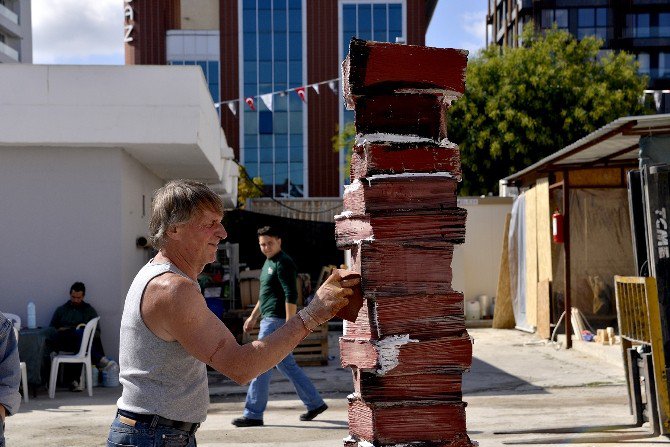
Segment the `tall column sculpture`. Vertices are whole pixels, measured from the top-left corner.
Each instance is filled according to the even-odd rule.
[[[349,396],[349,437],[344,440],[344,447],[396,446],[429,447],[469,447],[473,445],[466,433],[465,405],[461,394],[462,373],[471,366],[472,345],[465,326],[462,294],[451,289],[451,264],[454,244],[464,242],[466,211],[457,207],[456,187],[461,175],[459,150],[446,137],[446,109],[464,92],[467,51],[371,42],[353,39],[343,67],[343,85],[347,107],[354,110],[357,135],[351,163],[351,182],[344,192],[344,212],[336,217],[336,239],[339,247],[352,250],[353,269],[360,273],[364,303],[354,323],[347,322],[340,343],[342,366],[352,368],[355,392]]]

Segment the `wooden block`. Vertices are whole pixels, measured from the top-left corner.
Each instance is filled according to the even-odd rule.
[[[373,373],[361,371],[357,368],[352,368],[354,391],[364,402],[385,402],[429,400],[436,401],[462,401],[462,377],[460,373],[453,374],[433,373],[423,374],[419,372],[414,374],[381,376]]]
[[[348,296],[348,301],[347,305],[339,310],[335,315],[346,321],[355,322],[362,307],[364,302],[362,290],[360,283],[352,287],[353,295]],[[360,279],[360,274],[352,273],[342,277],[343,280],[356,278]]]
[[[445,445],[463,447],[472,447],[466,433],[465,403],[436,403],[430,404],[410,402],[399,402],[367,403],[358,398],[349,400],[348,418],[350,435],[377,445],[410,442],[432,441],[439,445]]]
[[[451,99],[455,99],[465,92],[465,73],[467,62],[467,51],[461,50],[365,41],[353,38],[350,43],[349,52],[342,66],[344,96],[352,109],[357,97],[370,94],[381,90],[389,93],[413,89],[437,92]]]
[[[383,95],[365,96],[361,97],[357,100],[355,110],[355,124],[357,134],[387,134],[410,135],[431,140],[437,144],[447,137],[446,116],[446,104],[443,97],[432,94],[381,94]]]
[[[448,174],[401,174],[399,175],[381,175],[355,181],[344,189],[343,206],[345,210],[357,214],[372,214],[402,211],[441,210],[454,209],[457,205],[456,189],[457,181]]]
[[[342,367],[355,367],[364,371],[368,370],[379,375],[396,375],[418,373],[443,372],[461,373],[470,368],[472,360],[472,343],[467,333],[458,336],[448,337],[424,341],[413,340],[406,336],[393,336],[378,340],[368,340],[340,338],[340,351]]]
[[[400,242],[408,240],[419,241],[430,241],[460,243],[465,242],[465,225],[467,210],[460,208],[452,208],[440,212],[428,211],[401,212],[383,215],[379,214],[374,215],[366,214],[361,215],[351,214],[341,214],[335,217],[335,235],[338,248],[349,248],[355,246],[362,240],[375,240],[393,242]]]
[[[551,337],[551,281],[545,279],[537,283],[537,301],[538,305],[537,318],[537,333],[541,338],[548,339]]]
[[[452,292],[451,285],[452,276],[451,263],[453,255],[453,244],[442,242],[419,242],[387,243],[379,241],[363,241],[352,249],[352,270],[362,274],[362,289],[365,296],[395,296],[438,295]]]
[[[357,437],[349,435],[349,436],[343,439],[343,446],[346,447],[472,447],[477,446],[468,439],[459,438],[458,440],[442,441],[418,441],[404,444],[392,443],[382,443],[378,442],[372,443]]]
[[[463,307],[463,294],[456,292],[443,295],[432,295],[389,297],[378,296],[373,299],[367,300],[355,322],[346,324],[344,328],[344,337],[372,340],[394,335],[408,334],[411,339],[425,340],[453,335],[459,335],[465,331],[465,321]]]
[[[496,299],[494,311],[493,328],[500,329],[513,329],[515,326],[515,320],[513,311],[510,284],[509,255],[509,247],[508,238],[511,215],[509,212],[506,217],[503,234],[502,249],[498,282],[496,292]]]
[[[460,181],[461,175],[460,153],[458,147],[453,143],[445,142],[443,146],[421,146],[393,143],[372,143],[363,141],[355,145],[352,152],[350,178],[352,182],[357,179],[378,174],[427,173],[445,172],[451,174],[456,181]]]
[[[537,261],[538,257],[537,246],[537,224],[536,201],[536,190],[533,188],[524,193],[525,197],[525,272],[519,272],[519,274],[525,274],[526,285],[525,289],[526,297],[526,321],[529,326],[533,327],[537,327],[537,293],[538,271]]]

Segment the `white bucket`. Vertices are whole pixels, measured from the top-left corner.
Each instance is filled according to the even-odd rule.
[[[115,361],[110,361],[105,367],[102,372],[102,387],[115,387],[119,386],[119,366]]]
[[[465,313],[466,320],[477,320],[481,319],[481,306],[479,300],[471,300],[466,302],[466,306]]]
[[[491,309],[491,297],[487,295],[478,295],[478,300],[480,304],[481,314],[482,317],[488,317],[492,314],[490,313]]]

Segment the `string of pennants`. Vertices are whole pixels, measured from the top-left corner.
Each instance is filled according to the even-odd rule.
[[[214,104],[216,108],[220,107],[225,104],[236,117],[238,110],[236,105],[242,101],[253,111],[256,111],[257,98],[259,98],[270,111],[273,111],[273,101],[274,95],[285,96],[291,92],[295,92],[303,102],[307,103],[307,89],[312,88],[316,94],[320,94],[320,87],[323,85],[327,85],[330,90],[335,94],[338,94],[338,86],[339,78],[334,78],[334,79],[306,85],[300,87],[284,90],[272,92],[256,96],[250,96],[243,99],[238,98],[238,99],[223,101]]]

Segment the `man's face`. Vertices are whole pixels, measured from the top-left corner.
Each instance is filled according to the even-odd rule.
[[[188,222],[183,225],[184,232],[183,241],[185,245],[184,249],[188,254],[191,261],[204,265],[216,260],[216,255],[219,243],[228,236],[221,222],[223,216],[216,212],[206,209],[196,213]]]
[[[259,244],[261,252],[269,259],[273,257],[281,251],[281,239],[277,237],[264,235],[259,237]]]
[[[70,293],[71,301],[72,304],[76,306],[81,305],[84,299],[84,292],[82,291],[76,291],[72,290]]]

